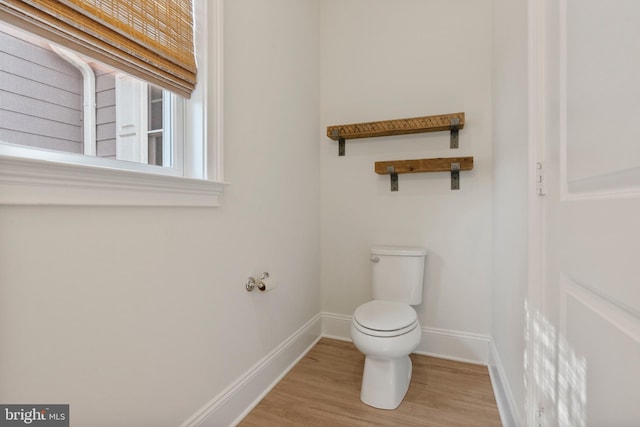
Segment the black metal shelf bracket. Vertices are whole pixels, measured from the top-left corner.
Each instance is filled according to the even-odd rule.
[[[387,171],[390,175],[390,183],[391,191],[398,191],[399,187],[398,180],[398,174],[393,166],[387,166]]]
[[[338,138],[338,155],[341,156],[345,156],[345,138],[339,135],[339,133],[337,129],[333,129],[331,133],[333,138]]]
[[[460,188],[460,163],[451,163],[451,190],[459,190]]]
[[[459,131],[460,119],[456,117],[451,119],[450,124],[451,122],[451,132],[450,149],[458,149],[459,147]]]

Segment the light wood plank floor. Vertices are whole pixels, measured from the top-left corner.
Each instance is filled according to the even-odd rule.
[[[392,411],[376,409],[363,404],[359,399],[364,357],[351,343],[322,338],[253,410],[239,425],[243,427],[261,426],[427,426],[501,426],[495,399],[486,367],[412,354],[413,374],[408,392],[400,407]]]

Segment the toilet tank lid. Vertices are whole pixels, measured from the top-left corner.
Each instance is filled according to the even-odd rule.
[[[406,256],[424,256],[428,253],[426,249],[421,247],[412,247],[390,246],[375,246],[371,248],[371,254],[374,255]]]

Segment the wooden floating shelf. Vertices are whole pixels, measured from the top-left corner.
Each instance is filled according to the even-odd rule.
[[[458,128],[463,129],[465,121],[465,112],[458,113],[430,116],[381,121],[362,123],[331,126],[327,126],[327,135],[331,140],[364,138],[410,134],[451,130],[451,120],[457,118],[459,121]]]
[[[459,163],[459,170],[466,171],[473,169],[474,157],[452,157],[450,158],[437,158],[427,159],[407,160],[381,161],[375,163],[375,172],[378,174],[390,174],[388,167],[393,167],[396,174],[433,172],[447,172],[451,171],[451,164]]]
[[[391,176],[391,191],[398,191],[398,174],[413,173],[438,172],[451,172],[451,190],[459,190],[460,186],[460,179],[459,175],[460,171],[467,171],[473,169],[474,157],[452,157],[450,158],[436,158],[426,159],[406,160],[384,161],[376,162],[374,169],[376,173],[381,175],[388,174]]]
[[[344,156],[345,148],[345,140],[351,139],[367,138],[444,131],[451,130],[451,148],[458,148],[458,130],[464,128],[465,118],[465,112],[457,113],[409,118],[371,122],[330,126],[327,127],[327,136],[333,140],[339,141],[339,156]]]

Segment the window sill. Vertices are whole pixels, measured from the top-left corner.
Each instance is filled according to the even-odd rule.
[[[7,156],[0,156],[0,205],[54,205],[101,206],[219,206],[219,195],[224,191],[224,183],[213,181],[90,166],[65,164],[37,159],[30,159]]]

